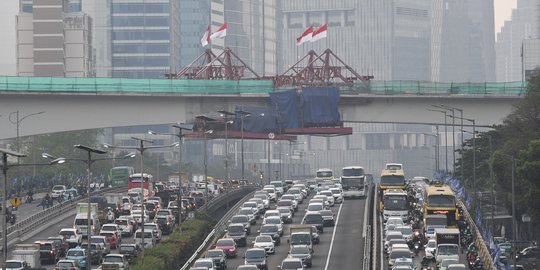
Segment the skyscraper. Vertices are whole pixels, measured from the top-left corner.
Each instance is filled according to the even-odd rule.
[[[17,17],[17,75],[23,76],[83,77],[94,77],[94,62],[92,46],[92,34],[91,30],[92,20],[89,16],[72,6],[65,0],[51,0],[47,1],[20,1],[20,12]]]

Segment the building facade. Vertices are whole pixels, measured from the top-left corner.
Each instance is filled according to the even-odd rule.
[[[16,18],[17,36],[17,75],[23,76],[83,77],[94,77],[94,62],[92,44],[92,19],[83,12],[69,12],[70,6],[66,0],[49,0],[47,1],[21,2],[21,11]]]

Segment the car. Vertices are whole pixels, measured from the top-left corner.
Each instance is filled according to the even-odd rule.
[[[59,231],[59,235],[65,237],[66,241],[68,244],[69,248],[72,248],[78,246],[82,243],[82,234],[79,229],[71,228],[63,228]]]
[[[230,223],[225,231],[226,233],[226,237],[234,239],[234,240],[239,247],[243,247],[247,246],[247,237],[246,230],[243,224],[239,223]]]
[[[136,221],[134,216],[130,215],[122,215],[117,219],[127,219],[132,226],[133,228],[133,232],[134,232],[138,229],[138,225],[137,221]]]
[[[392,250],[388,255],[388,265],[391,266],[394,264],[396,259],[401,258],[412,258],[412,255],[410,250],[408,249],[401,249],[395,248],[397,249],[392,249]]]
[[[323,233],[324,229],[323,228],[323,218],[321,214],[317,212],[307,212],[304,216],[302,220],[301,224],[310,224],[316,226],[319,233]]]
[[[288,257],[301,259],[302,263],[305,267],[311,268],[312,266],[312,254],[310,251],[309,247],[306,245],[295,245],[290,248]]]
[[[260,218],[262,213],[262,209],[261,208],[263,208],[261,204],[261,207],[258,206],[260,205],[256,202],[252,201],[248,201],[243,203],[242,208],[253,208],[254,210],[254,214],[256,219],[258,219]]]
[[[129,268],[129,263],[126,257],[122,254],[108,254],[108,255],[104,257],[102,265],[111,264],[119,265],[118,266],[117,270],[128,270]]]
[[[258,198],[262,200],[264,208],[267,209],[269,208],[269,202],[270,204],[269,200],[268,195],[264,194],[257,194],[253,196],[255,197],[253,198]]]
[[[156,213],[156,217],[163,216],[164,216],[170,219],[171,222],[174,222],[176,218],[172,211],[168,209],[159,209]]]
[[[278,216],[278,217],[280,216],[280,212],[276,209],[277,210],[270,210],[266,211],[263,218],[266,218],[272,216]],[[290,211],[290,208],[289,209]]]
[[[252,242],[253,246],[254,247],[259,248],[263,248],[269,254],[274,254],[275,252],[275,243],[271,236],[265,235],[260,235],[255,238],[256,239]]]
[[[153,232],[156,239],[156,243],[158,243],[161,241],[162,237],[162,232],[158,224],[154,223],[145,223],[144,226],[145,231],[148,230]]]
[[[405,225],[402,218],[400,217],[389,217],[386,222],[385,224],[384,231],[386,232],[388,230],[387,227],[388,225],[393,224],[395,226],[401,226]]]
[[[278,226],[278,231],[281,237],[283,234],[283,223],[280,217],[278,216],[270,216],[272,217],[268,217],[263,220],[262,225],[270,224],[274,224]]]
[[[205,269],[210,270],[216,270],[218,269],[214,262],[215,261],[211,258],[200,258],[202,259],[197,259],[194,263],[192,269],[198,267],[205,267]]]
[[[263,213],[267,210],[266,209],[264,205],[263,200],[259,198],[252,198],[247,201],[249,202],[253,202],[257,203],[257,206],[260,214],[265,214]]]
[[[277,207],[276,211],[277,210],[278,211],[283,222],[284,223],[292,223],[293,219],[293,213],[290,209],[289,207]]]
[[[304,268],[304,266],[302,260],[298,258],[285,258],[282,262],[280,266],[279,264],[277,269],[284,270],[303,270]]]
[[[111,249],[116,249],[118,245],[122,244],[120,243],[121,239],[117,233],[115,232],[107,231],[103,231],[105,232],[100,232],[100,234],[98,235],[106,237],[107,242],[110,244]]]
[[[90,256],[91,264],[96,265],[101,263],[103,259],[104,253],[103,255],[103,250],[101,249],[101,245],[96,243],[90,243]],[[87,247],[88,243],[83,243],[80,247],[86,250],[87,250]]]
[[[271,236],[274,241],[275,245],[280,245],[281,239],[281,237],[279,233],[279,229],[277,225],[275,224],[267,224],[261,226],[258,231],[259,235],[267,235]]]
[[[53,270],[80,270],[80,269],[77,262],[73,260],[59,260],[56,264]]]
[[[296,210],[298,209],[298,205],[299,203],[295,196],[292,194],[287,194],[283,195],[280,199],[281,200],[291,200],[293,202],[293,206]]]
[[[277,191],[276,193],[275,188],[264,188],[263,190],[267,192],[269,197],[269,200],[272,202],[276,202],[277,200]]]
[[[268,256],[264,248],[250,248],[245,252],[244,259],[244,264],[247,264],[256,265],[259,269],[264,270],[268,270],[267,257]]]
[[[384,248],[387,249],[390,245],[389,241],[393,239],[404,239],[402,233],[398,231],[389,231],[386,235],[384,244]]]
[[[277,202],[276,206],[279,207],[288,207],[294,212],[298,211],[298,207],[297,204],[295,205],[293,200],[283,199],[281,199]]]
[[[387,253],[389,252],[389,249],[395,245],[400,244],[407,245],[408,248],[407,242],[406,240],[401,238],[396,238],[398,239],[390,239],[388,242],[388,247],[385,247],[384,251]]]
[[[407,225],[398,225],[394,227],[395,232],[396,231],[400,231],[406,241],[412,241],[413,235],[413,231],[411,226]]]
[[[336,202],[335,203],[335,198],[333,194],[330,190],[324,190],[319,192],[318,191],[318,195],[323,195],[327,196],[329,203],[330,206],[334,206]]]
[[[63,198],[65,191],[66,193],[67,187],[64,185],[54,185],[51,192],[51,197],[53,198],[57,198],[61,197]]]
[[[40,260],[42,261],[46,261],[53,264],[57,262],[59,259],[59,255],[57,249],[56,249],[54,241],[35,241],[34,244],[39,245],[40,256]]]
[[[115,224],[118,225],[119,229],[121,232],[121,236],[132,236],[133,232],[134,234],[134,229],[133,225],[128,218],[121,216],[114,221]]]
[[[218,240],[217,239],[216,245],[215,243],[214,249],[219,249],[223,250],[226,254],[228,258],[233,258],[237,257],[237,246],[235,241],[231,238],[222,238]]]
[[[141,250],[140,246],[136,244],[121,244],[119,247],[119,254],[121,254],[125,256],[127,258],[128,262],[130,262],[140,254]]]
[[[53,241],[58,252],[60,257],[65,257],[65,255],[68,249],[69,249],[69,245],[66,241],[65,237],[60,235],[59,236],[49,237],[48,237],[47,241]]]
[[[335,216],[332,212],[331,210],[321,210],[319,212],[323,218],[323,226],[334,226],[335,224]]]
[[[99,235],[95,236],[91,236],[91,240],[90,238],[91,243],[94,243],[99,244],[102,246],[103,254],[106,255],[110,253],[110,243],[108,242],[107,241],[105,236],[102,236]]]
[[[227,267],[227,257],[224,251],[220,249],[211,249],[206,252],[205,258],[209,258],[213,260],[214,260],[214,264],[217,268],[219,270],[225,270]]]
[[[394,262],[394,264],[392,270],[415,270],[416,268],[416,267],[412,259],[410,258],[397,258]]]
[[[468,268],[463,264],[450,264],[449,266],[448,264],[447,270],[467,270]]]
[[[437,248],[437,243],[435,239],[429,239],[428,242],[425,247],[425,256],[429,259],[433,258]]]
[[[158,225],[160,230],[161,230],[162,234],[168,235],[172,232],[174,224],[174,220],[170,221],[172,220],[166,216],[156,216],[154,220],[154,223]]]
[[[440,262],[439,266],[439,270],[447,270],[447,267],[452,264],[458,264],[459,262],[459,260],[453,259],[444,259]]]
[[[342,190],[339,188],[330,188],[329,191],[333,194],[335,202],[336,203],[342,203],[343,201],[343,197]]]
[[[86,254],[86,250],[79,247],[77,247],[68,250],[66,257],[67,260],[72,260],[76,262],[77,262],[78,266],[82,268],[83,269],[87,269]]]
[[[305,211],[308,212],[318,212],[318,211],[326,209],[323,204],[319,203],[309,203]]]
[[[31,268],[29,264],[26,261],[22,260],[6,260],[5,262],[6,270],[27,270]]]
[[[258,270],[259,268],[257,266],[253,265],[240,265],[235,269],[238,270]]]
[[[144,210],[133,210],[132,209],[131,214],[135,219],[137,222],[137,223],[141,224],[143,221],[144,220],[144,223],[148,223],[150,219],[150,218],[146,211]],[[143,217],[144,214],[144,218]]]
[[[239,209],[238,214],[239,215],[247,215],[249,219],[251,225],[255,225],[256,223],[256,216],[255,211],[257,211],[253,208],[247,207],[243,207]]]
[[[246,215],[234,215],[229,221],[229,223],[239,223],[243,224],[246,230],[247,235],[250,235],[251,233],[251,224],[248,216]]]
[[[117,234],[119,237],[122,233],[122,230],[121,230],[119,225],[114,223],[107,223],[102,225],[100,232],[113,232]]]

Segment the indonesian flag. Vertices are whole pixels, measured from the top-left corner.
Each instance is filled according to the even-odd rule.
[[[203,36],[201,39],[201,43],[203,47],[209,44],[210,42],[210,32],[211,30],[209,25]]]
[[[312,42],[314,42],[320,39],[328,37],[327,36],[327,25],[325,24],[319,27],[313,32],[312,37],[310,40]]]
[[[217,30],[217,31],[213,33],[210,37],[211,40],[214,39],[218,38],[222,38],[226,36],[227,32],[227,24],[225,21]]]
[[[303,32],[301,36],[297,38],[297,46],[299,46],[305,42],[310,41],[312,37],[313,31],[313,26],[310,26]]]

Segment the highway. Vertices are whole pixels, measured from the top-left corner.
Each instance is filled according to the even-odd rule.
[[[336,216],[336,227],[325,227],[324,233],[320,235],[320,244],[314,246],[314,251],[312,259],[312,269],[357,269],[362,264],[363,250],[363,222],[365,207],[365,200],[347,200],[342,204],[338,204],[330,208]],[[289,224],[285,224],[284,229],[284,234],[281,239],[281,244],[276,247],[276,253],[268,256],[268,269],[276,269],[277,267],[287,255],[289,248],[287,241],[289,237],[288,230]],[[227,260],[227,265],[228,269],[236,269],[237,266],[244,264],[243,255],[257,235],[257,231],[261,224],[262,220],[257,220],[257,224],[251,227],[251,233],[248,237],[248,247],[242,247],[238,248],[238,256]],[[298,210],[293,218],[293,224],[299,224],[305,211],[309,198],[305,198],[303,204],[299,204]],[[269,208],[273,210],[273,203]]]

